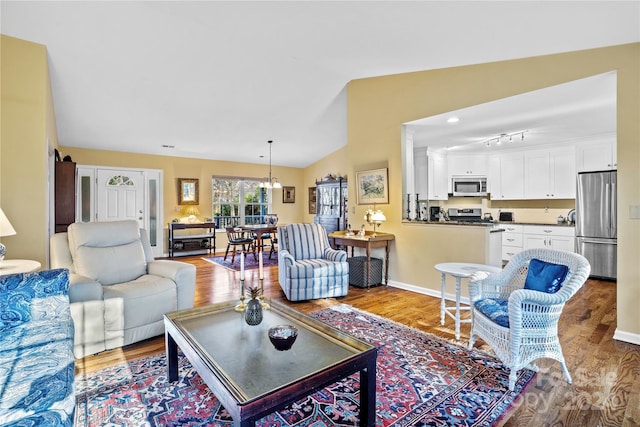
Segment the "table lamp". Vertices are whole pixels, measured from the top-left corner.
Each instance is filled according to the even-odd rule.
[[[372,237],[376,237],[376,227],[379,227],[382,223],[387,220],[384,214],[380,209],[376,210],[368,209],[365,215],[365,219],[368,223],[373,225],[374,228],[373,232]]]
[[[187,214],[189,223],[194,223],[198,222],[197,217],[201,214],[196,206],[190,206],[186,208],[185,213]]]
[[[15,230],[4,213],[0,207],[0,237],[16,235],[16,231]],[[4,244],[0,243],[0,263],[4,259],[6,252],[6,248]]]

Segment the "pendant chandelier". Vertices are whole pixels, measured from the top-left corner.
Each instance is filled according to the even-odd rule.
[[[266,181],[261,182],[259,185],[260,188],[273,188],[277,189],[282,188],[282,186],[277,179],[278,178],[272,177],[271,151],[271,147],[273,142],[274,141],[270,140],[268,141],[269,147],[269,173],[268,180]]]

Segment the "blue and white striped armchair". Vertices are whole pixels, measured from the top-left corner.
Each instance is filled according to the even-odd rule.
[[[278,228],[278,239],[279,245],[278,254],[279,282],[287,298],[291,301],[301,301],[314,299],[345,296],[348,292],[349,282],[349,269],[346,252],[341,250],[335,250],[330,247],[326,231],[321,224],[289,224]]]
[[[472,326],[469,349],[473,348],[475,338],[481,338],[490,346],[506,367],[510,368],[509,389],[514,390],[518,370],[526,367],[535,371],[539,369],[531,362],[540,358],[549,358],[560,362],[566,381],[571,384],[571,378],[564,359],[558,335],[558,322],[565,304],[582,286],[590,274],[590,264],[584,257],[578,254],[560,250],[539,248],[525,250],[515,255],[506,266],[502,272],[489,275],[478,273],[470,277],[469,292],[471,302]]]

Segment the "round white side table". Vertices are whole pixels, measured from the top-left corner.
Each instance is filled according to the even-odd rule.
[[[3,275],[32,272],[39,270],[41,268],[41,264],[38,262],[33,260],[15,259],[4,260],[0,261],[0,276]]]
[[[460,323],[471,323],[470,319],[460,320],[460,310],[470,310],[470,306],[460,307],[461,279],[470,277],[474,273],[478,271],[484,271],[490,273],[495,273],[503,270],[499,267],[488,265],[468,263],[441,263],[435,265],[435,269],[441,273],[441,324],[445,325],[445,314],[451,316],[455,321],[455,331],[456,339],[460,340]],[[456,293],[455,300],[456,306],[447,306],[445,300],[446,277],[447,273],[455,278]],[[455,309],[455,314],[451,312]]]

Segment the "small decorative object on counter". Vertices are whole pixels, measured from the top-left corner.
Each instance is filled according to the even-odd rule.
[[[251,299],[247,302],[245,312],[245,319],[246,323],[253,326],[257,325],[261,323],[263,319],[263,314],[261,301],[257,298],[260,296],[260,287],[250,287],[248,289]]]
[[[347,230],[345,234],[345,236],[353,236],[354,234],[351,228],[351,224],[347,224]]]
[[[264,216],[264,220],[266,225],[274,226],[277,225],[278,219],[278,215],[276,214],[265,214]]]
[[[365,230],[365,226],[366,225],[362,224],[359,234],[359,236],[364,237],[366,233]]]
[[[561,214],[559,217],[558,215],[557,222],[559,224],[563,224],[565,220],[563,216]]]
[[[268,335],[270,340],[276,349],[276,350],[283,351],[289,350],[291,348],[297,337],[297,328],[291,325],[277,325],[269,329]]]
[[[407,196],[407,211],[406,209],[407,216],[407,220],[411,220],[410,210],[411,212],[410,205],[411,207],[410,193],[408,193]]]

